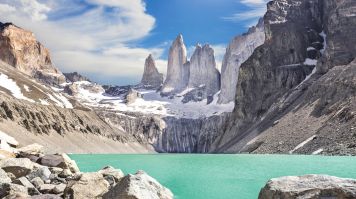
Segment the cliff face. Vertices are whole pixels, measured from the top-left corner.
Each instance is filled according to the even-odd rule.
[[[162,85],[163,81],[163,74],[159,73],[156,67],[156,65],[152,55],[149,55],[145,61],[144,71],[140,85],[146,88],[150,88],[155,89],[159,88]]]
[[[309,87],[318,83],[313,82],[330,68],[337,65],[350,63],[355,56],[355,47],[346,43],[351,41],[355,43],[355,37],[351,36],[354,31],[356,20],[355,10],[356,2],[351,0],[336,1],[330,0],[325,1],[287,0],[276,0],[268,3],[268,10],[264,18],[266,40],[262,46],[258,47],[247,61],[241,65],[236,88],[235,108],[226,131],[215,143],[215,151],[222,152],[236,152],[244,150],[251,151],[258,150],[262,143],[269,145],[261,139],[257,142],[253,140],[259,135],[269,129],[274,129],[280,118],[293,113],[293,104],[298,110],[302,108],[295,105],[296,102],[314,103],[306,99],[301,98]],[[291,140],[287,135],[276,137],[274,141],[269,143],[270,148],[269,152],[283,152],[274,145],[284,138]],[[292,131],[296,133],[298,129],[291,127]],[[305,138],[308,133],[298,135]],[[290,143],[289,147],[295,145],[299,143]],[[313,119],[323,117],[314,115]]]
[[[212,96],[220,90],[220,73],[216,68],[216,64],[214,56],[214,51],[209,45],[205,45],[202,47],[198,44],[191,58],[189,67],[190,71],[190,75],[188,84],[188,88],[197,88],[203,85],[205,86],[207,96]]]
[[[20,28],[12,24],[6,23],[8,24],[0,24],[0,59],[19,70],[46,83],[53,84],[59,84],[65,82],[65,78],[59,70],[55,68],[51,60],[49,51],[41,44],[37,41],[33,33],[29,31]]]
[[[189,78],[189,65],[186,64],[187,60],[187,54],[185,44],[184,44],[182,35],[179,35],[175,40],[170,48],[168,57],[167,76],[165,81],[163,85],[161,93],[165,95],[167,94],[180,92],[181,91],[187,86]]]
[[[228,103],[234,100],[236,92],[236,87],[240,65],[246,61],[252,54],[257,47],[263,44],[265,39],[264,26],[263,20],[261,19],[256,27],[250,28],[248,32],[242,35],[235,37],[231,42],[227,48],[224,57],[221,72],[221,90],[218,102],[223,104]]]

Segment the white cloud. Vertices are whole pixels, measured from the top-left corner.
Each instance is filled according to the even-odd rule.
[[[0,0],[0,11],[5,10],[10,10],[9,14],[0,16],[0,21],[5,22],[12,22],[21,27],[33,31],[40,42],[50,49],[55,65],[65,72],[76,71],[86,73],[98,73],[102,77],[111,76],[140,76],[143,71],[144,61],[148,54],[152,53],[157,59],[157,64],[162,70],[165,60],[160,60],[163,50],[161,46],[146,49],[142,48],[132,47],[132,43],[148,36],[155,25],[155,19],[151,15],[147,14],[144,2],[140,0],[87,0],[91,4],[96,6],[79,14],[66,16],[53,19],[50,16],[61,16],[63,11],[70,12],[78,12],[73,7],[81,8],[82,6],[72,1],[64,0]]]
[[[0,13],[5,14],[6,14],[16,11],[16,8],[7,4],[0,4]]]
[[[247,22],[246,26],[249,27],[257,24],[258,18],[262,17],[266,12],[267,7],[266,5],[269,0],[241,0],[239,1],[242,5],[243,4],[248,7],[249,7],[249,10],[242,12],[236,13],[230,16],[224,17],[221,18],[224,20],[235,22],[247,21]]]

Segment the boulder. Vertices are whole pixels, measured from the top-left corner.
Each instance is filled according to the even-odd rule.
[[[10,151],[0,149],[0,160],[3,159],[11,158],[15,158],[16,156],[16,154],[12,152],[8,152]]]
[[[52,193],[56,185],[50,184],[43,184],[39,186],[39,191],[42,193]]]
[[[7,183],[11,183],[11,180],[8,176],[6,172],[2,169],[0,169],[0,184]]]
[[[107,166],[97,172],[101,174],[102,174],[107,181],[109,182],[110,186],[112,186],[119,182],[124,176],[124,174],[120,169],[116,169],[110,166]]]
[[[57,155],[59,154],[47,155],[43,156],[39,161],[40,161],[40,164],[45,166],[52,167],[58,167],[64,169],[69,169],[70,172],[75,173],[79,172],[79,169],[75,161],[71,160],[68,155],[64,154]]]
[[[133,89],[130,89],[127,94],[126,97],[126,104],[128,104],[128,105],[133,103],[137,100],[135,99],[142,98],[142,95],[137,91]]]
[[[62,183],[62,184],[55,185],[54,190],[53,188],[53,193],[56,194],[58,194],[63,193],[67,185]]]
[[[44,148],[43,146],[36,143],[23,147],[19,148],[17,151],[18,155],[21,157],[29,158],[31,156],[36,156],[38,157],[43,155],[44,153]]]
[[[27,188],[35,188],[33,184],[25,177],[21,177],[13,181],[14,185],[15,184],[21,185]]]
[[[12,158],[8,159],[5,159],[0,161],[0,168],[1,168],[6,172],[11,173],[17,178],[28,175],[28,174],[32,172],[35,167],[35,163],[26,158]]]
[[[114,187],[110,191],[104,195],[103,199],[161,199],[172,199],[173,195],[171,191],[160,184],[154,179],[142,171],[138,171],[134,176],[130,174],[126,176]]]
[[[32,179],[31,182],[36,188],[38,188],[45,183],[44,182],[40,177],[36,177]]]
[[[269,180],[265,186],[261,191],[259,195],[259,199],[296,199],[303,198],[307,199],[332,198],[338,199],[351,198],[356,198],[356,180],[323,175],[306,175],[304,176],[291,176],[276,178]]]
[[[17,198],[15,197],[16,195],[27,196],[28,194],[27,188],[21,185],[10,183],[5,183],[0,185],[0,198],[3,198],[7,196],[9,198]]]
[[[48,167],[44,166],[38,168],[33,171],[28,175],[27,176],[28,179],[31,180],[37,177],[41,178],[44,181],[46,181],[50,179],[51,172],[50,171]]]
[[[61,199],[63,198],[57,195],[51,194],[41,194],[43,195],[39,195],[31,196],[31,199]]]
[[[65,189],[64,194],[65,198],[77,199],[88,198],[93,198],[91,199],[98,198],[102,198],[103,195],[107,192],[108,192],[109,184],[105,179],[102,174],[98,173],[83,173],[78,181],[72,181],[69,183],[67,188]]]

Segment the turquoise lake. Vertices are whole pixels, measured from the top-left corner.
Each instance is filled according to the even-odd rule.
[[[141,155],[109,154],[111,155],[80,155],[74,154],[70,157],[77,161],[81,171],[88,172],[96,171],[107,165],[110,165],[120,169],[125,173],[134,173],[138,170],[143,170],[156,179],[162,184],[170,189],[174,194],[177,199],[256,199],[260,190],[269,178],[291,175],[318,174],[325,174],[349,178],[356,178],[356,157],[339,157],[317,156],[281,155],[217,155],[185,154],[163,154]]]

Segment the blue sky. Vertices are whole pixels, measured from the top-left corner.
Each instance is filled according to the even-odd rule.
[[[266,8],[266,0],[0,0],[0,21],[5,22],[10,21],[26,29],[33,31],[40,42],[50,49],[53,60],[58,68],[65,72],[76,71],[88,76],[94,81],[104,84],[117,84],[121,85],[137,83],[140,79],[143,71],[144,61],[148,54],[153,53],[160,72],[165,73],[166,67],[167,53],[171,43],[179,33],[182,33],[188,50],[188,54],[192,53],[197,43],[208,43],[213,45],[219,69],[226,46],[233,37],[246,31],[248,27],[255,24],[258,18],[262,16]]]

